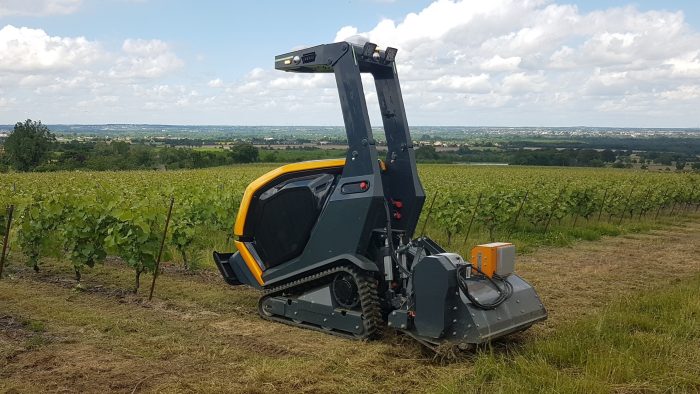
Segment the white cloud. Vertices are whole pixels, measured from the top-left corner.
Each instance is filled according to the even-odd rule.
[[[0,30],[0,71],[31,72],[46,70],[58,70],[79,67],[95,62],[102,55],[102,51],[97,43],[90,41],[83,37],[68,37],[50,36],[42,29],[32,29],[24,27],[18,28],[8,24]]]
[[[0,17],[6,16],[19,15],[40,16],[58,14],[70,14],[76,12],[81,5],[82,0],[3,0],[0,3]]]
[[[207,84],[207,86],[214,88],[218,88],[223,86],[224,84],[222,80],[223,79],[218,78],[210,80]]]
[[[481,65],[481,69],[488,71],[512,71],[517,70],[518,66],[521,62],[521,57],[515,56],[506,58],[496,55],[491,58],[485,61]]]
[[[110,71],[109,75],[114,77],[123,78],[156,78],[183,66],[183,61],[172,52],[168,44],[160,40],[128,39],[123,42],[122,49],[125,55],[119,58],[116,65]]]
[[[354,25],[338,26],[335,42],[349,38],[358,43],[368,39],[382,47],[398,47],[397,65],[410,124],[575,125],[697,126],[696,108],[700,108],[700,35],[697,28],[687,24],[681,11],[640,10],[632,6],[606,8],[584,13],[575,5],[543,0],[437,0],[425,8],[395,20],[382,19],[366,32]],[[54,37],[41,30],[7,26],[0,31],[0,53],[13,56],[0,56],[0,85],[4,97],[15,97],[2,108],[45,108],[57,116],[74,116],[66,121],[91,121],[81,117],[88,113],[109,121],[136,122],[178,122],[187,119],[193,123],[342,124],[335,81],[332,74],[298,74],[277,72],[270,67],[254,68],[244,75],[202,73],[197,76],[176,53],[172,44],[160,40],[126,39],[120,49],[106,50],[100,43],[81,37]],[[363,77],[373,123],[378,125],[375,86]],[[79,117],[71,115],[72,102],[84,104]],[[30,97],[26,92],[40,92],[42,97]]]
[[[366,32],[351,25],[341,28],[336,35],[336,41],[350,35],[363,36],[381,46],[393,46],[399,49],[397,64],[410,117],[424,124],[438,123],[448,115],[447,124],[474,124],[473,119],[478,117],[480,124],[524,124],[529,116],[539,116],[538,124],[547,124],[549,119],[569,119],[568,124],[602,124],[616,117],[627,122],[633,112],[641,125],[648,121],[658,124],[697,124],[692,113],[679,114],[679,102],[695,101],[700,107],[700,99],[694,94],[700,87],[700,34],[686,23],[682,11],[641,11],[632,6],[607,8],[583,14],[575,5],[553,3],[546,0],[521,1],[511,0],[475,1],[438,0],[419,12],[409,14],[401,20],[383,20]],[[590,116],[597,111],[606,111],[605,122]],[[503,110],[509,111],[510,120],[503,116]]]

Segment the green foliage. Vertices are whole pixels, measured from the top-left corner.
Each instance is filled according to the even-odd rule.
[[[36,272],[39,270],[39,259],[41,252],[41,247],[44,237],[48,235],[48,228],[47,224],[43,218],[42,208],[40,203],[32,203],[24,208],[20,217],[17,236],[18,243],[22,251],[28,259],[28,264],[32,266]]]
[[[28,171],[43,163],[46,159],[54,139],[49,129],[39,121],[38,122],[27,119],[24,123],[20,122],[16,123],[13,130],[7,138],[4,144],[5,151],[13,167],[21,171]]]
[[[230,155],[234,163],[250,163],[258,161],[259,152],[258,149],[251,144],[243,143],[232,145],[230,151]]]
[[[191,249],[195,241],[197,232],[196,225],[197,221],[196,208],[191,202],[185,201],[184,203],[180,203],[175,206],[171,226],[171,243],[177,250],[180,254],[183,260],[184,269],[190,269],[190,263]]]
[[[153,270],[163,232],[169,197],[174,195],[175,203],[168,242],[174,254],[181,256],[187,268],[192,268],[195,261],[209,259],[211,249],[231,250],[232,229],[243,191],[252,180],[273,169],[274,165],[256,164],[187,171],[72,172],[0,174],[0,207],[15,204],[16,208],[11,241],[28,257],[29,263],[38,269],[40,257],[52,255],[64,256],[79,276],[84,269],[100,262],[106,254],[118,256],[134,269],[136,277]],[[474,216],[470,237],[521,241],[527,245],[568,245],[576,239],[594,239],[602,235],[616,235],[631,228],[629,222],[680,215],[695,211],[700,203],[700,175],[693,173],[660,173],[617,170],[438,165],[420,165],[419,170],[430,203],[433,193],[440,192],[431,215],[428,236],[446,236],[449,246],[460,245]],[[527,191],[528,195],[515,227],[515,219]],[[618,224],[623,215],[627,226]],[[422,223],[428,210],[427,205],[423,211]],[[124,144],[112,149],[124,151]]]
[[[156,204],[154,201],[129,199],[124,197],[115,203],[111,213],[115,222],[107,229],[106,246],[116,252],[135,272],[134,292],[138,291],[140,284],[140,275],[145,272],[155,272],[156,260],[165,221],[165,203]]]
[[[417,160],[424,161],[435,161],[440,159],[440,155],[436,151],[435,147],[430,145],[426,145],[420,147],[415,150],[415,155]]]
[[[465,198],[457,194],[450,194],[436,201],[434,208],[434,215],[436,223],[446,232],[448,240],[448,247],[451,243],[453,235],[463,231],[467,222],[467,210]]]
[[[73,195],[68,201],[65,208],[66,215],[60,226],[60,231],[64,241],[64,249],[76,273],[76,279],[80,281],[81,270],[85,266],[92,267],[97,263],[103,261],[107,254],[105,248],[105,239],[113,220],[109,213],[109,207],[93,199]]]

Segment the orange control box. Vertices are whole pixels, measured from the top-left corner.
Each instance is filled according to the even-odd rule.
[[[495,274],[502,277],[507,276],[514,272],[515,252],[515,247],[512,243],[495,242],[493,243],[478,245],[473,248],[471,252],[471,258],[470,262],[472,266],[477,268],[487,276],[492,278]]]

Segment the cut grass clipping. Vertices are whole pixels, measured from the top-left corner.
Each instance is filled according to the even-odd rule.
[[[555,392],[578,393],[639,392],[700,392],[700,275],[689,280],[676,283],[670,287],[648,292],[644,295],[627,297],[607,307],[595,318],[586,319],[563,326],[552,335],[527,344],[513,352],[480,351],[474,358],[474,372],[441,386],[443,392]]]

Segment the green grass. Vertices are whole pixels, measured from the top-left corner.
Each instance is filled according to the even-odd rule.
[[[622,299],[605,308],[597,317],[566,324],[549,337],[539,339],[507,352],[485,349],[474,356],[474,372],[441,384],[438,391],[448,393],[459,392],[580,393],[635,392],[700,392],[700,275],[691,279],[664,289]]]
[[[436,225],[431,222],[428,226],[425,234],[449,250],[461,253],[467,256],[473,246],[494,241],[510,242],[516,245],[517,253],[530,253],[541,247],[569,247],[580,241],[596,241],[605,236],[617,236],[629,234],[645,233],[677,225],[693,220],[697,220],[697,216],[691,213],[686,216],[661,216],[655,220],[651,217],[639,219],[625,219],[619,225],[617,220],[608,221],[604,219],[600,221],[593,219],[589,221],[580,220],[574,228],[572,218],[565,218],[561,222],[553,221],[547,232],[540,228],[536,228],[527,224],[521,223],[512,230],[504,228],[498,229],[494,234],[494,239],[490,238],[488,232],[483,228],[474,226],[468,238],[465,243],[465,234],[460,233],[452,237],[451,241],[448,245],[446,233]],[[423,221],[420,221],[417,232],[422,229]]]

